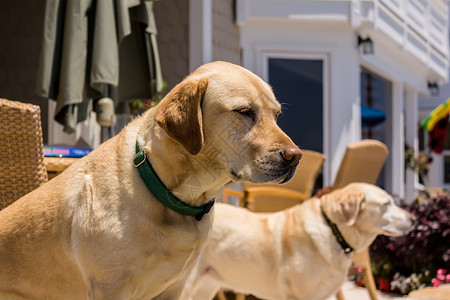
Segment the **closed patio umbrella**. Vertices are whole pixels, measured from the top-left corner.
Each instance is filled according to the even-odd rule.
[[[149,98],[162,88],[162,79],[156,40],[156,27],[152,7],[153,1],[132,0],[47,0],[41,54],[37,82],[37,94],[57,101],[55,120],[64,125],[64,131],[69,133],[74,131],[77,123],[86,119],[93,106],[92,100],[107,97],[112,98],[119,113],[128,111],[128,99]]]
[[[365,106],[361,105],[361,114],[362,126],[365,128],[374,126],[381,123],[385,120],[385,113],[382,111]]]

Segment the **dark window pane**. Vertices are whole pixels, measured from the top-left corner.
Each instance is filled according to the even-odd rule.
[[[444,149],[446,150],[450,150],[450,131],[448,128],[447,131],[445,139]],[[450,125],[446,125],[449,126],[450,126]]]
[[[392,87],[391,83],[383,78],[367,70],[363,69],[360,74],[361,105],[376,112],[383,113],[388,117],[387,106],[391,101]],[[376,139],[386,144],[386,127],[387,119],[380,122],[368,123],[371,125],[367,125],[364,119],[362,119],[362,139]]]
[[[387,131],[389,130],[391,122],[390,119],[390,111],[389,107],[392,101],[392,83],[389,81],[365,69],[361,69],[360,78],[361,105],[371,110],[377,114],[381,113],[385,115],[385,119],[381,121],[372,119],[368,116],[362,116],[361,123],[362,124],[361,135],[361,139],[375,139],[384,143],[390,148]],[[386,163],[381,171],[376,183],[380,187],[385,188],[386,168]]]
[[[283,107],[283,113],[280,117],[278,123],[281,128],[291,137],[296,144],[302,148],[317,151],[323,153],[323,60],[288,59],[270,58],[269,61],[269,82],[273,89],[276,97]]]
[[[419,151],[424,151],[426,149],[425,142],[425,129],[423,127],[419,127],[418,132],[418,141]],[[410,146],[412,146],[411,144]]]
[[[446,184],[450,184],[450,156],[446,155],[445,157],[444,155],[444,173],[443,175],[444,179],[444,183]]]

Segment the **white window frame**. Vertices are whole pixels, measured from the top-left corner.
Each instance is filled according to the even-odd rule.
[[[256,71],[264,81],[268,82],[269,76],[268,63],[270,58],[279,59],[315,60],[322,60],[323,88],[323,133],[323,153],[329,158],[331,154],[329,151],[329,135],[330,131],[329,128],[330,124],[329,103],[330,99],[329,94],[330,89],[329,78],[330,78],[329,65],[330,61],[329,54],[321,52],[274,50],[264,50],[256,52],[260,54],[256,64]],[[330,180],[330,160],[326,160],[323,166],[323,187],[329,186],[332,184]]]

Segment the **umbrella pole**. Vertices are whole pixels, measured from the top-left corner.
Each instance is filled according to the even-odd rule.
[[[111,127],[103,126],[101,126],[101,143],[105,142],[107,140],[111,137]]]
[[[114,101],[110,97],[111,93],[109,85],[105,84],[103,86],[103,92],[104,98],[98,100],[96,104],[97,121],[101,127],[101,133],[100,137],[101,143],[105,142],[107,140],[112,137],[112,126],[114,111]]]

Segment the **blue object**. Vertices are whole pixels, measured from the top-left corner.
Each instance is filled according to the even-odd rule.
[[[93,150],[91,149],[74,148],[68,147],[60,147],[44,146],[43,149],[44,156],[49,157],[71,157],[80,158],[87,155],[88,154]]]
[[[363,128],[372,127],[381,123],[384,122],[386,117],[384,112],[376,109],[370,108],[366,106],[361,105],[361,114],[362,126]]]

